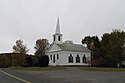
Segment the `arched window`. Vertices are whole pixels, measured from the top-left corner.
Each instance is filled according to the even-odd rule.
[[[86,56],[84,55],[82,59],[83,63],[86,63]]]
[[[76,63],[80,63],[80,58],[78,54],[77,53],[76,62]]]
[[[73,63],[73,57],[71,53],[70,56],[68,58],[69,63]]]
[[[59,59],[59,55],[57,53],[57,61]]]
[[[53,55],[53,63],[55,63],[55,55]]]

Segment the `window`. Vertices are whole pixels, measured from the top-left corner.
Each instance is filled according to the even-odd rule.
[[[86,64],[86,59],[85,54],[82,59],[84,60],[82,60],[84,64],[85,62]]]
[[[53,63],[55,63],[55,55],[53,55]]]
[[[55,40],[55,35],[54,37],[54,42]]]
[[[73,57],[71,53],[69,57],[68,56],[69,61],[68,59],[69,63],[73,63]]]
[[[60,36],[58,36],[58,41],[60,41]]]
[[[76,62],[76,63],[80,63],[80,58],[78,54],[77,53]]]
[[[57,59],[59,59],[59,55],[57,53]]]
[[[52,60],[52,55],[50,55],[50,59]]]

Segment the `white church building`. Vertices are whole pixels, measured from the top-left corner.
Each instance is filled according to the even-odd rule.
[[[53,34],[53,40],[52,44],[51,44],[49,49],[46,54],[49,56],[49,65],[52,66],[87,66],[91,65],[91,52],[88,48],[83,46],[84,45],[77,44],[73,44],[73,42],[72,41],[68,41],[62,42],[63,33],[62,35],[60,32],[60,30],[59,17],[58,18],[56,28],[55,34]]]

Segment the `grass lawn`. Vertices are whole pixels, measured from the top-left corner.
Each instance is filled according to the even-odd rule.
[[[96,71],[109,72],[125,72],[125,68],[107,68],[95,67],[80,67],[81,70],[92,71]]]
[[[10,67],[10,69],[15,70],[25,70],[38,71],[43,71],[56,70],[62,70],[66,68],[62,67]]]

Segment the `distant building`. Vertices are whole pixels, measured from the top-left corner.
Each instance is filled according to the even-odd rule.
[[[90,65],[91,59],[91,52],[88,48],[83,46],[84,45],[77,44],[73,44],[73,42],[72,41],[68,41],[62,42],[62,36],[63,36],[60,32],[59,18],[58,18],[56,27],[56,31],[54,35],[53,36],[53,41],[47,53],[46,53],[49,57],[49,61],[50,59],[49,64],[51,66],[86,66]]]

